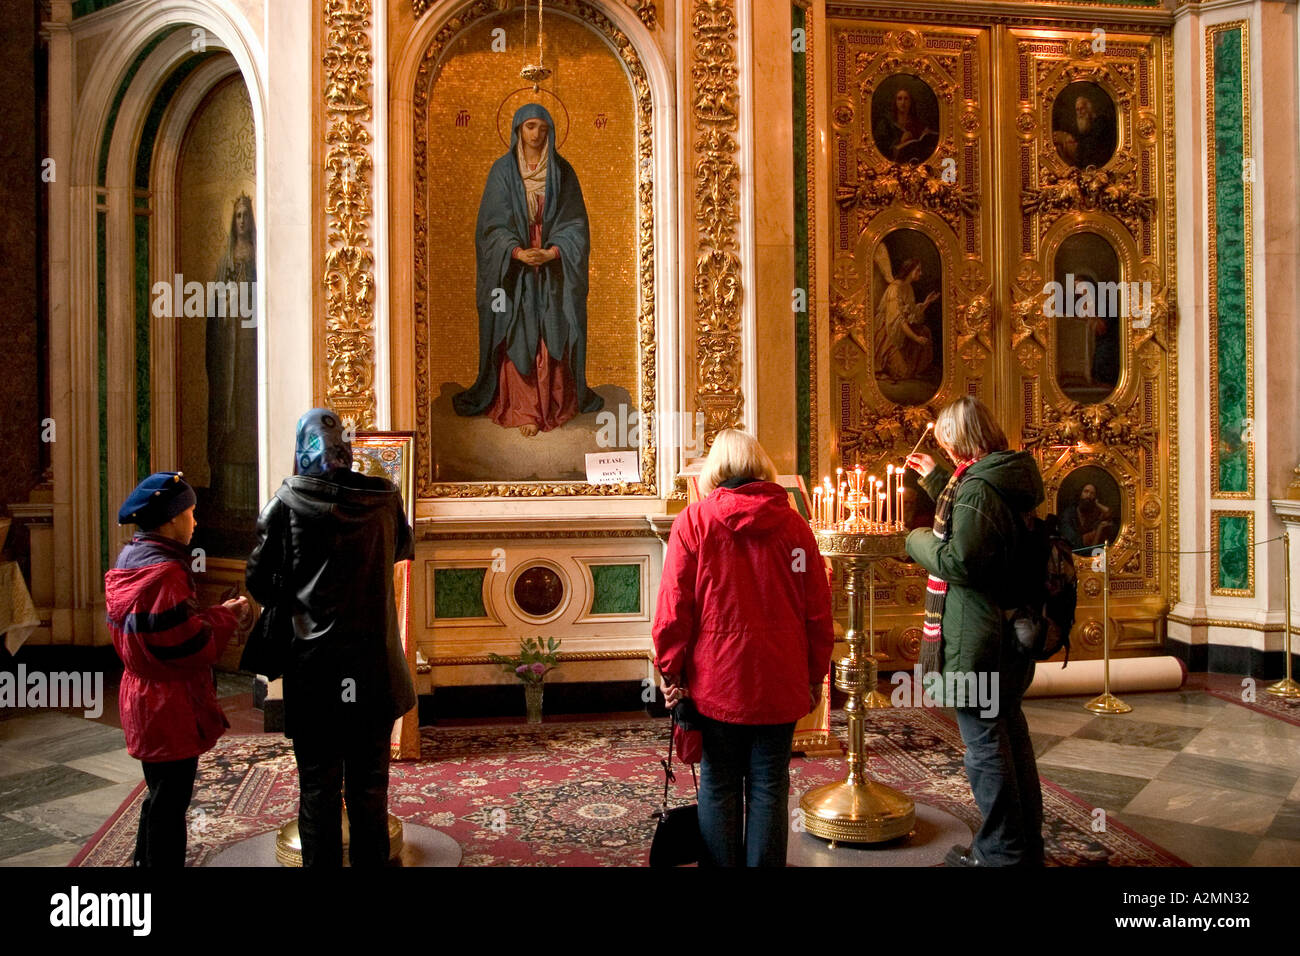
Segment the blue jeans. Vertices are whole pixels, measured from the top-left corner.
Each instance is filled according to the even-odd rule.
[[[966,748],[964,764],[972,792],[983,818],[970,849],[980,863],[992,866],[1042,866],[1044,857],[1042,792],[1030,735],[1019,693],[1002,697],[996,717],[981,717],[979,708],[956,708],[959,729]]]
[[[703,735],[703,753],[698,803],[700,827],[706,853],[701,866],[785,866],[789,824],[787,816],[790,783],[789,766],[795,724],[763,725],[738,725],[716,721],[700,716],[698,723]]]

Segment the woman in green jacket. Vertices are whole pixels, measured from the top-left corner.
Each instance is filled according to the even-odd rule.
[[[935,439],[946,456],[958,464],[951,474],[927,454],[913,454],[906,463],[921,475],[920,487],[937,502],[934,529],[916,529],[907,538],[907,554],[929,572],[921,663],[927,694],[943,706],[954,707],[966,751],[964,767],[983,820],[970,848],[954,847],[947,858],[948,865],[1043,865],[1042,796],[1031,739],[1020,701],[1033,675],[1033,663],[1009,640],[1008,611],[1017,606],[1036,569],[1028,567],[1022,514],[1034,510],[1044,499],[1042,480],[1032,455],[1008,450],[1006,436],[985,405],[969,395],[944,408],[935,422]]]

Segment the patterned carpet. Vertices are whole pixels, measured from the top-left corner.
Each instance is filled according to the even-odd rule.
[[[392,765],[389,809],[401,818],[445,832],[463,846],[465,866],[638,866],[647,859],[662,782],[657,763],[666,748],[668,722],[648,720],[461,728],[422,728],[422,760]],[[201,762],[191,813],[188,865],[201,865],[229,844],[269,831],[297,814],[296,770],[288,742],[277,735],[227,735]],[[980,820],[962,769],[962,747],[957,727],[935,712],[911,709],[873,712],[867,741],[870,776],[976,826]],[[1057,786],[1044,782],[1048,865],[1179,866],[1183,861],[1112,821],[1104,833],[1093,833],[1091,806]],[[125,866],[132,854],[143,784],[88,843],[72,866]],[[796,793],[843,777],[842,759],[794,759],[791,784]],[[690,774],[681,772],[674,792],[682,802],[692,797]],[[843,739],[843,716],[837,713],[837,730]]]

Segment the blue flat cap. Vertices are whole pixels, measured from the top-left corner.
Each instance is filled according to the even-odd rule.
[[[196,504],[196,495],[192,487],[184,481],[181,472],[160,472],[151,475],[141,481],[119,509],[118,524],[136,524],[145,531],[161,526]]]

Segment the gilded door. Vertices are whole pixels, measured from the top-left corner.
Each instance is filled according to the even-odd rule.
[[[828,114],[829,278],[826,366],[816,376],[828,407],[829,443],[818,464],[879,470],[902,460],[941,408],[962,394],[976,394],[997,412],[1013,447],[1026,447],[1038,459],[1048,496],[1043,512],[1056,514],[1079,553],[1080,601],[1074,634],[1075,658],[1101,656],[1102,547],[1109,549],[1111,647],[1114,652],[1140,654],[1160,648],[1177,568],[1166,553],[1176,548],[1173,313],[1172,128],[1166,33],[1117,25],[1063,30],[929,14],[924,22],[879,19],[828,4],[826,74]],[[924,573],[907,562],[894,562],[877,575],[876,647],[884,666],[909,667],[919,649]],[[914,490],[908,496],[908,524],[925,527],[933,517],[929,500]]]

